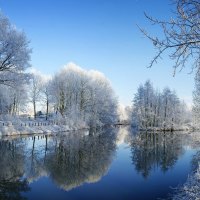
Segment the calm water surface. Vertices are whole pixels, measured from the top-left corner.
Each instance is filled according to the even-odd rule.
[[[43,135],[37,136],[25,136],[13,138],[9,137],[0,139],[0,199],[32,199],[36,200],[45,199],[51,200],[82,199],[123,199],[148,200],[161,198],[166,199],[172,195],[175,187],[185,182],[190,172],[195,169],[197,162],[194,158],[199,149],[199,142],[194,140],[193,134],[175,133],[133,133],[127,126],[113,129],[107,129],[94,133],[85,131],[68,133],[64,135],[60,135],[56,137]]]

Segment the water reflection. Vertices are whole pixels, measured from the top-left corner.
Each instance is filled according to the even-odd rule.
[[[69,190],[80,185],[85,182],[89,183],[94,182],[100,180],[102,176],[106,174],[111,163],[113,159],[113,154],[116,148],[115,141],[115,136],[109,132],[105,132],[97,135],[91,135],[82,138],[78,137],[74,137],[69,135],[68,137],[60,138],[60,140],[52,141],[54,142],[50,145],[54,148],[50,148],[48,153],[45,159],[45,163],[46,169],[51,177],[57,185],[66,190]]]
[[[159,167],[163,173],[164,173],[173,167],[178,159],[185,151],[184,146],[192,146],[191,138],[189,134],[164,132],[141,132],[143,133],[132,134],[130,133],[127,140],[131,148],[131,152],[132,156],[131,156],[133,164],[138,172],[141,173],[144,178],[148,178],[151,173],[151,171],[156,169]]]
[[[0,140],[0,199],[24,199],[22,194],[31,189],[31,183],[38,181],[42,177],[47,177],[58,187],[68,191],[85,183],[93,183],[101,180],[102,177],[106,175],[115,157],[116,149],[123,151],[124,143],[127,148],[126,154],[120,154],[124,158],[118,157],[118,163],[122,159],[124,165],[114,165],[116,170],[123,167],[123,174],[115,174],[115,179],[123,180],[123,176],[132,179],[125,181],[126,187],[129,187],[128,183],[133,183],[143,176],[146,180],[155,170],[159,170],[164,174],[175,166],[176,162],[185,151],[189,148],[196,148],[200,144],[196,141],[200,141],[199,134],[167,133],[134,133],[127,127],[122,127],[113,129],[106,129],[99,131],[96,130],[75,132],[68,133],[64,135],[60,134],[55,137],[46,135],[17,137],[13,138],[9,137]],[[130,166],[130,173],[134,174],[133,169],[137,172],[134,178],[128,175],[128,165],[130,162],[129,152],[131,155],[132,166]],[[107,179],[108,183],[113,183],[113,176]],[[197,161],[193,158],[193,168],[196,168]],[[103,183],[101,187],[105,187]]]
[[[26,199],[21,196],[21,192],[25,192],[29,190],[31,188],[29,188],[27,180],[22,178],[22,177],[24,173],[23,167],[24,163],[23,145],[21,142],[17,142],[11,141],[12,142],[6,141],[0,141],[0,193],[0,199],[15,199],[17,200],[22,199]]]
[[[86,182],[88,183],[95,182],[101,179],[107,172],[115,154],[116,146],[116,130],[112,129],[107,129],[95,133],[90,131],[89,134],[82,132],[77,133],[75,132],[60,136],[55,137],[45,136],[37,136],[6,140],[1,140],[0,145],[0,195],[6,196],[2,199],[9,199],[9,195],[15,195],[16,199],[20,199],[20,192],[28,190],[27,182],[30,183],[37,180],[41,177],[46,176],[50,177],[56,185],[65,190],[69,190],[78,186]]]

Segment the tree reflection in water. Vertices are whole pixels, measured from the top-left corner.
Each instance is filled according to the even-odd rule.
[[[36,136],[24,138],[12,139],[9,141],[1,140],[0,145],[0,165],[1,169],[0,174],[0,195],[4,195],[8,199],[22,199],[20,192],[26,191],[29,189],[28,184],[44,176],[50,177],[56,185],[65,190],[69,190],[85,183],[95,182],[101,179],[107,172],[115,154],[116,148],[116,129],[106,129],[95,133],[91,132],[87,133],[83,132],[75,132],[64,135],[60,135],[56,137],[48,136]]]
[[[103,132],[96,134],[84,136],[80,137],[80,135],[75,137],[72,135],[68,135],[67,137],[63,137],[58,140],[55,140],[52,146],[55,147],[50,149],[46,157],[45,165],[48,172],[50,176],[54,181],[58,185],[65,190],[69,190],[82,184],[86,182],[88,183],[93,182],[100,180],[102,176],[106,174],[113,159],[113,156],[116,149],[115,139],[117,134],[113,133],[111,128],[109,131]]]
[[[15,138],[5,138],[0,141],[0,199],[23,199],[23,195],[29,188],[29,184],[43,177],[48,177],[60,188],[67,191],[77,187],[85,183],[90,183],[99,181],[108,171],[114,158],[117,146],[123,143],[127,143],[130,146],[132,162],[135,168],[143,177],[147,178],[153,170],[161,169],[164,173],[174,166],[180,155],[184,153],[185,146],[192,147],[198,146],[199,136],[193,134],[173,133],[141,133],[133,134],[128,128],[120,127],[122,128],[109,129],[86,131],[72,132],[55,136],[39,135],[41,136],[26,136]]]
[[[7,200],[17,200],[26,199],[21,194],[21,192],[25,192],[29,190],[30,190],[27,180],[20,177],[22,177],[24,172],[23,168],[24,160],[24,156],[23,147],[24,147],[23,143],[19,140],[15,141],[0,141],[0,193],[0,199]]]
[[[143,132],[138,134],[129,136],[129,142],[131,147],[132,159],[133,164],[138,172],[140,173],[146,178],[150,175],[151,171],[156,167],[160,167],[163,172],[165,172],[174,166],[174,165],[178,159],[179,156],[184,153],[183,145],[184,137],[174,133],[166,133],[162,132],[158,133]]]

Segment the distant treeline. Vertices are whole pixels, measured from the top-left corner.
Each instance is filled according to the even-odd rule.
[[[169,129],[173,130],[175,126],[178,127],[189,121],[188,112],[186,104],[179,99],[175,91],[173,91],[168,88],[164,88],[162,92],[155,90],[151,82],[147,80],[144,85],[140,85],[134,97],[133,102],[133,106],[131,112],[131,120],[132,126],[141,129],[156,128]]]

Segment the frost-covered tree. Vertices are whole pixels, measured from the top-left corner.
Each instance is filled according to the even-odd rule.
[[[141,127],[150,127],[155,126],[155,121],[156,107],[156,103],[155,92],[152,85],[150,81],[149,80],[143,85],[145,86],[141,85],[139,86],[138,91],[134,98],[133,103],[134,103],[133,122],[140,126]]]
[[[24,33],[16,29],[16,27],[10,23],[9,19],[0,12],[0,97],[1,95],[0,102],[0,114],[16,114],[23,110],[26,103],[25,99],[27,99],[26,93],[27,95],[26,85],[30,78],[29,74],[24,72],[29,66],[30,55],[31,51],[28,47],[29,43]]]
[[[165,129],[168,128],[173,129],[175,124],[176,125],[180,125],[186,120],[184,116],[186,115],[186,108],[185,104],[181,103],[175,92],[176,91],[172,91],[168,88],[164,88],[163,92],[156,91],[150,81],[148,79],[144,85],[140,85],[137,92],[134,97],[133,104],[132,114],[131,116],[132,120],[132,125],[139,128],[140,129],[144,129],[156,127],[161,127]]]
[[[179,124],[181,120],[181,103],[175,92],[176,91],[172,91],[168,88],[164,88],[163,92],[162,93],[162,104],[163,108],[162,109],[162,113],[163,119],[162,117],[163,124],[164,126],[168,125]]]
[[[42,101],[41,103],[45,106],[46,114],[46,121],[48,118],[49,113],[50,109],[50,106],[52,102],[52,84],[51,77],[47,76],[42,75],[44,76],[40,77],[42,78],[41,83],[41,101]]]
[[[36,106],[37,108],[37,103],[39,102],[41,97],[42,83],[43,79],[42,81],[42,76],[39,72],[35,71],[33,71],[32,74],[31,79],[29,85],[29,94],[30,102],[31,102],[33,106],[33,110],[34,118],[36,118],[36,113],[37,111]]]
[[[193,116],[194,124],[197,126],[199,126],[200,122],[200,72],[198,72],[195,77],[195,89],[193,93],[193,106],[192,110],[193,112]]]
[[[96,71],[93,71],[89,73],[90,80],[90,102],[88,108],[89,120],[90,125],[95,124],[100,125],[103,124],[111,124],[115,122],[116,121],[117,111],[117,101],[114,93],[109,82],[104,75]]]
[[[0,102],[0,115],[3,114],[9,114],[14,115],[18,114],[26,109],[27,101],[27,85],[20,81],[19,80],[18,84],[12,86],[14,87],[10,87],[6,85],[1,85],[0,83],[0,97],[1,95]]]
[[[29,44],[25,35],[23,32],[17,30],[15,26],[11,24],[8,18],[6,17],[1,13],[0,14],[0,84],[3,84],[11,86],[13,83],[24,75],[24,72],[29,66],[30,55],[31,51],[28,46]]]
[[[149,82],[151,81],[146,81],[144,85],[144,108],[145,114],[144,112],[145,116],[145,125],[146,127],[150,126],[154,126],[153,125],[154,114],[155,114],[153,109],[155,102],[155,96],[153,87],[151,83]]]
[[[53,102],[55,110],[60,113],[64,117],[66,117],[75,122],[77,121],[81,121],[91,126],[100,126],[104,124],[111,124],[116,121],[117,113],[117,103],[115,95],[108,80],[106,79],[104,75],[99,72],[95,71],[88,71],[84,70],[72,63],[70,63],[62,69],[57,73],[55,75],[52,80],[52,90]]]
[[[85,102],[86,104],[87,96],[86,98],[88,87],[88,78],[85,74],[85,71],[73,64],[69,64],[62,69],[57,73],[55,75],[53,78],[52,83],[53,90],[52,90],[54,94],[55,109],[60,112],[63,116],[66,115],[75,115],[80,114],[79,110],[80,112],[84,107]]]
[[[164,36],[156,35],[152,36],[144,30],[140,28],[144,34],[153,44],[157,51],[157,52],[150,64],[150,68],[163,54],[168,53],[169,57],[174,61],[174,74],[177,68],[181,69],[180,70],[186,66],[187,64],[192,67],[192,71],[195,68],[200,69],[199,63],[200,59],[199,55],[200,53],[200,0],[175,0],[171,2],[173,2],[175,8],[172,17],[168,21],[158,19],[151,17],[146,14],[145,15],[152,25],[157,25],[161,30]]]

